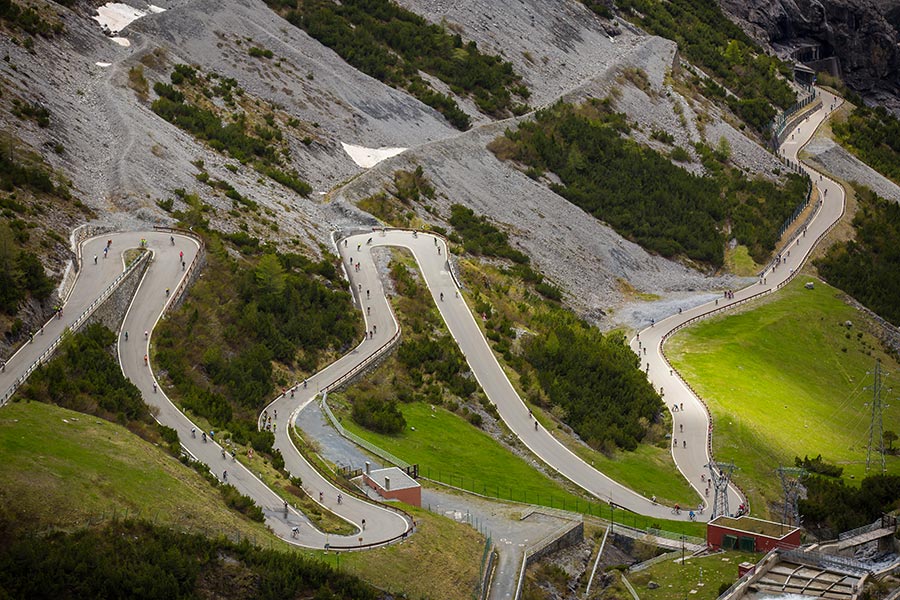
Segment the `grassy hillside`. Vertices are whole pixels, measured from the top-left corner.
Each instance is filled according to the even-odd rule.
[[[264,526],[241,517],[223,504],[220,494],[194,470],[184,465],[162,449],[141,439],[123,427],[95,417],[38,402],[15,402],[0,410],[0,486],[0,510],[4,519],[23,529],[40,530],[51,528],[71,529],[117,517],[140,517],[166,526],[213,535],[228,533],[266,543],[270,539]]]
[[[72,531],[93,525],[105,526],[115,518],[141,518],[163,527],[211,536],[226,535],[229,539],[244,538],[264,547],[286,551],[295,551],[270,535],[264,525],[247,520],[224,506],[219,492],[208,484],[195,470],[185,466],[164,451],[130,433],[126,428],[80,413],[38,402],[15,402],[0,410],[0,507],[1,537],[20,538],[30,532],[57,529]],[[401,545],[340,557],[333,554],[300,552],[325,561],[382,588],[416,597],[427,597],[429,581],[441,581],[444,598],[468,599],[476,581],[484,539],[472,528],[424,511],[413,511],[418,524],[417,533]],[[397,577],[396,573],[429,573],[429,578]]]
[[[781,493],[774,469],[781,464],[793,466],[795,457],[818,456],[842,467],[845,480],[861,480],[865,472],[871,392],[866,390],[876,357],[881,358],[887,372],[898,372],[898,362],[884,353],[878,341],[868,332],[863,315],[842,301],[837,290],[809,277],[799,277],[779,294],[739,313],[701,322],[676,334],[666,346],[668,356],[679,371],[708,402],[714,418],[714,449],[717,460],[734,461],[740,468],[737,479],[754,502],[754,510],[765,512],[760,499],[777,500]],[[900,406],[890,402],[883,418],[886,430],[900,422]],[[888,462],[888,472],[900,473],[900,457],[890,456]],[[806,281],[815,281],[815,290],[803,289]]]

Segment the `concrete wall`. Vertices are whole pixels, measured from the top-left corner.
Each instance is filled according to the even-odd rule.
[[[584,538],[584,525],[583,521],[579,521],[559,535],[548,540],[529,553],[526,559],[526,567],[539,560],[545,556],[582,542]]]

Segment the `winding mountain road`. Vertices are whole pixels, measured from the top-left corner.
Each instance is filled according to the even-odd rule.
[[[711,421],[705,406],[667,361],[663,349],[666,339],[679,329],[700,318],[723,312],[756,297],[773,292],[788,283],[800,269],[817,243],[844,214],[844,190],[839,184],[801,164],[823,196],[805,230],[799,233],[782,251],[780,265],[771,264],[763,272],[757,282],[733,293],[731,298],[722,297],[714,301],[670,316],[643,329],[630,342],[633,351],[640,356],[649,379],[656,389],[664,391],[664,399],[673,417],[675,443],[672,447],[672,454],[678,468],[698,493],[703,494],[706,487],[700,476],[709,472],[705,467],[711,460]],[[822,100],[822,106],[801,123],[798,129],[790,134],[782,147],[784,158],[794,164],[798,163],[798,154],[829,114],[832,105],[836,108],[842,100],[823,90],[819,90]],[[747,498],[732,484],[729,488],[729,507],[732,512]]]
[[[666,519],[674,518],[671,510],[608,478],[571,452],[531,417],[484,338],[451,272],[444,238],[405,230],[390,230],[352,235],[336,244],[366,326],[366,338],[352,351],[271,402],[265,410],[275,417],[275,445],[283,454],[288,472],[301,478],[309,496],[356,527],[358,532],[348,536],[328,535],[316,529],[304,515],[284,505],[282,499],[238,461],[234,461],[214,439],[203,441],[200,431],[157,387],[151,364],[146,364],[152,330],[173,298],[166,289],[176,290],[185,276],[181,255],[188,265],[194,262],[200,246],[192,237],[166,231],[118,233],[88,239],[81,247],[85,259],[61,317],[52,320],[11,358],[0,379],[3,400],[56,338],[123,272],[122,250],[140,246],[143,238],[153,255],[119,332],[118,351],[123,372],[136,384],[162,423],[177,430],[186,451],[209,466],[212,472],[246,494],[264,509],[268,526],[286,541],[307,547],[345,549],[373,546],[404,538],[415,525],[405,513],[346,494],[339,505],[338,490],[306,461],[294,445],[288,432],[300,410],[326,389],[363,367],[398,333],[398,326],[382,286],[370,249],[380,246],[403,247],[411,251],[439,310],[475,376],[507,426],[536,455],[555,470],[596,497],[641,514]],[[704,405],[670,367],[662,351],[665,339],[685,324],[782,287],[798,271],[816,243],[843,214],[844,192],[839,184],[808,170],[824,196],[806,230],[783,251],[781,265],[768,267],[757,283],[735,292],[733,298],[702,305],[667,318],[644,329],[630,343],[647,367],[648,377],[657,389],[664,388],[667,405],[682,407],[672,415],[683,447],[672,446],[673,459],[701,498],[705,488],[699,478],[710,458],[710,419]],[[828,114],[828,107],[841,101],[822,90],[823,107],[807,118],[783,147],[785,157],[796,163],[797,153]],[[728,495],[733,508],[746,500],[734,486]],[[109,239],[113,242],[107,259],[101,257]]]

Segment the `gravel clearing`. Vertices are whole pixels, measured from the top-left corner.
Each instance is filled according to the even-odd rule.
[[[857,182],[870,188],[882,197],[900,203],[900,187],[858,159],[830,138],[823,135],[817,135],[804,149],[810,159],[820,164],[827,171],[846,181]]]

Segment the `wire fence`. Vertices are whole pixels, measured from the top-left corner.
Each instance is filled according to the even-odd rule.
[[[794,104],[777,115],[770,125],[771,137],[771,142],[774,149],[777,149],[781,142],[787,128],[788,124],[798,113],[811,104],[818,98],[818,92],[811,86],[803,86],[807,94],[802,97]]]
[[[321,405],[326,415],[331,423],[340,435],[352,441],[377,456],[403,469],[413,466],[374,444],[351,432],[345,429],[333,413],[327,403],[327,392],[322,394]]]
[[[492,538],[491,536],[486,536],[485,543],[479,569],[479,581],[473,597],[479,599],[484,600],[488,594],[490,586],[490,575],[493,568],[494,556]]]

